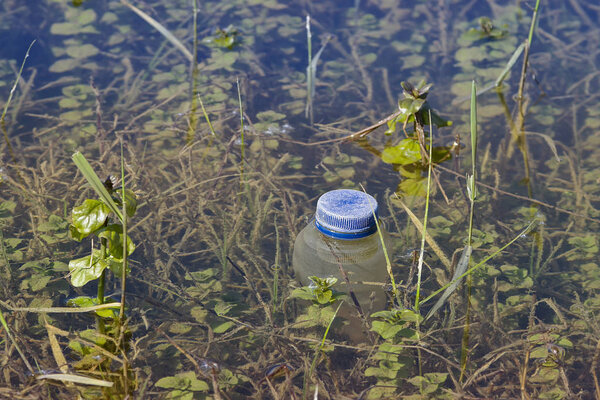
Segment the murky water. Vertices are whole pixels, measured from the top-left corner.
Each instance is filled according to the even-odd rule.
[[[4,118],[0,178],[2,313],[32,369],[52,370],[63,366],[52,339],[57,338],[70,372],[114,382],[114,389],[81,389],[86,397],[118,396],[130,389],[138,398],[299,398],[319,392],[319,398],[451,398],[460,394],[476,398],[591,398],[600,391],[596,378],[598,323],[599,134],[600,120],[598,57],[600,10],[593,1],[541,2],[524,75],[523,58],[536,2],[467,2],[463,1],[314,3],[203,1],[194,8],[193,1],[76,2],[41,0],[29,3],[5,1],[1,4],[0,98],[5,105],[28,47],[35,40]],[[379,201],[382,219],[392,236],[392,267],[399,295],[376,314],[362,318],[348,301],[337,315],[338,301],[328,305],[305,300],[291,267],[292,243],[313,213],[319,194],[340,187],[360,189],[360,184]],[[128,350],[90,350],[95,315],[28,312],[22,308],[63,307],[76,296],[97,297],[97,279],[75,288],[78,276],[67,264],[101,247],[98,239],[75,242],[68,233],[72,208],[96,197],[70,158],[80,150],[101,178],[121,175],[121,143],[124,154],[125,185],[137,195],[138,209],[127,227],[135,246],[127,279]],[[386,136],[387,122],[360,141],[339,140],[397,112],[398,100],[419,98],[403,92],[401,82],[410,82],[418,91],[421,79],[431,84],[426,105],[453,125],[433,128],[435,167],[431,190],[420,301],[450,282],[469,232],[469,200],[464,175],[471,172],[470,92],[473,79],[478,87],[477,195],[474,211],[470,289],[464,283],[431,318],[422,321],[440,295],[415,308],[418,274],[413,250],[420,248],[421,234],[407,210],[423,223],[427,174],[415,136],[414,122],[397,121],[395,131]],[[33,379],[4,330],[0,360],[7,396],[24,390],[50,398],[76,390]],[[105,293],[118,302],[123,289],[115,268],[106,275]],[[306,15],[310,15],[310,54],[317,59],[312,96],[307,83],[309,52]],[[539,226],[481,265],[483,260],[520,235],[534,218]],[[502,83],[494,87],[514,54],[514,63]],[[349,322],[360,325],[361,335],[347,335]],[[72,335],[45,327],[44,314],[49,324]],[[331,321],[324,347],[318,348]]]

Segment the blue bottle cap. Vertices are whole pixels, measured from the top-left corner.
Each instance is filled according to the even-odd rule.
[[[346,189],[340,189],[327,192],[320,197],[317,203],[317,208],[315,216],[315,225],[319,231],[328,236],[341,239],[354,239],[369,236],[377,230],[375,218],[378,214],[378,205],[376,200],[371,196],[361,191]]]

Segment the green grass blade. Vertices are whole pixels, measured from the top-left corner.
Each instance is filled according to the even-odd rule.
[[[26,61],[29,56],[31,48],[36,41],[37,40],[33,40],[29,46],[25,55],[18,73],[14,84],[10,92],[1,116],[0,119],[0,124],[5,140],[5,141],[13,162],[16,162],[16,160],[12,146],[10,142],[6,128],[5,121],[5,117],[15,91],[22,74]]]
[[[7,333],[8,331],[9,333],[9,328],[4,318],[2,311],[0,309],[0,322],[3,327]]]
[[[472,250],[472,246],[465,246],[462,253],[461,257],[458,263],[450,285],[445,291],[428,313],[425,320],[429,319],[439,308],[441,308],[450,295],[456,290],[461,281],[460,277],[464,274],[468,267]]]
[[[277,309],[278,293],[278,286],[280,263],[280,240],[278,228],[277,223],[277,218],[278,217],[274,216],[274,222],[276,243],[276,247],[274,268],[273,287],[273,313],[275,313]]]
[[[374,218],[382,248],[386,262],[386,268],[392,285],[392,289],[394,297],[398,299],[399,294],[398,291],[393,274],[392,267],[389,257],[387,249],[381,229],[373,206],[374,205],[370,204],[372,213]],[[362,191],[366,194],[365,188],[360,184]]]
[[[85,157],[79,152],[77,152],[72,155],[72,159],[75,164],[100,198],[111,210],[118,217],[121,222],[123,222],[123,215],[97,175]]]
[[[500,87],[503,82],[506,78],[511,70],[518,60],[520,56],[523,52],[525,48],[527,43],[525,41],[518,46],[507,63],[505,67],[495,81],[488,84],[482,89],[477,92],[477,95],[481,95],[487,92],[496,87]],[[453,105],[462,103],[470,98],[468,94],[467,96],[461,97],[452,101]]]
[[[529,48],[531,47],[532,39],[535,28],[535,26],[537,22],[537,18],[540,1],[541,0],[537,0],[536,3],[532,19],[529,33],[528,38],[528,44]]]
[[[477,264],[469,269],[459,276],[455,278],[450,282],[440,288],[419,303],[421,305],[427,302],[440,293],[445,290],[456,281],[463,278],[474,271],[478,269],[491,259],[507,248],[520,238],[525,235],[532,231],[537,225],[539,221],[538,219],[534,219],[529,225],[510,241]]]
[[[0,322],[8,336],[11,341],[12,342],[24,363],[30,372],[33,373],[34,371],[24,354],[18,345],[10,331],[9,327],[4,318],[2,311],[0,309]]]
[[[241,144],[240,142],[241,153],[240,172],[242,185],[244,182],[244,153],[245,149],[244,136],[244,119],[242,103],[241,91],[239,83],[239,78],[236,80],[238,96],[239,109],[240,119],[240,132]]]
[[[500,86],[508,74],[517,61],[521,54],[525,48],[527,42],[523,42],[517,48],[509,60],[507,64],[501,73],[496,80],[494,84],[497,88]]]
[[[476,181],[476,171],[477,149],[478,134],[477,129],[477,94],[475,81],[472,81],[471,97],[470,118],[471,144],[472,172],[470,177],[467,177],[467,190],[471,205],[470,209],[469,222],[468,238],[467,245],[471,245],[472,232],[474,208],[474,202],[477,196]]]
[[[475,198],[477,197],[476,184],[476,168],[478,135],[477,130],[477,94],[475,81],[473,79],[472,83],[470,115],[471,143],[472,172],[470,176],[467,173],[467,190],[470,203],[467,245],[463,254],[465,265],[460,266],[462,270],[466,270],[470,260],[473,224]],[[467,302],[465,318],[465,323],[462,340],[461,357],[461,373],[459,379],[461,383],[466,370],[469,351],[469,345],[471,310],[472,277],[468,273],[466,282],[467,286],[466,291]],[[457,280],[453,287],[456,287],[461,280]]]
[[[417,313],[419,312],[420,289],[422,273],[422,269],[424,261],[425,246],[427,231],[427,227],[429,207],[431,187],[432,167],[433,169],[432,153],[433,145],[432,141],[433,133],[433,124],[430,125],[429,146],[429,160],[427,182],[427,186],[424,217],[423,220],[423,226],[419,256],[417,267],[417,283],[415,301],[415,306],[414,308]],[[429,121],[432,121],[431,110],[429,110]]]
[[[213,136],[216,136],[216,134],[208,114],[206,110],[203,102],[201,97],[199,93],[197,95],[203,114],[206,121]]]
[[[306,18],[307,45],[308,51],[308,56],[307,73],[306,71],[307,79],[307,101],[305,109],[305,118],[308,118],[312,113],[312,95],[311,88],[315,86],[312,81],[312,36],[310,26],[310,15],[307,15]]]
[[[127,228],[127,218],[122,218],[122,232],[123,240],[122,244],[123,252],[122,270],[121,283],[121,304],[119,317],[121,326],[125,323],[125,316],[126,284],[126,279],[128,263],[128,254],[127,239],[128,235]],[[125,177],[124,162],[123,137],[120,138],[121,174],[121,181],[122,209],[121,211],[123,216],[127,216],[126,188]]]
[[[150,25],[160,33],[179,50],[191,63],[194,59],[193,56],[187,48],[169,31],[162,25],[157,21],[143,11],[124,0],[120,2],[129,8]]]
[[[327,337],[332,324],[336,317],[339,310],[343,303],[343,301],[341,301],[328,324],[318,348],[317,349],[313,358],[308,374],[305,374],[304,379],[304,389],[305,395],[307,388],[307,383],[308,379],[314,371],[318,357],[324,346],[325,341]],[[305,398],[305,396],[302,397]]]
[[[309,94],[311,100],[311,104],[314,97],[315,92],[316,88],[316,83],[317,65],[321,55],[323,52],[331,37],[327,37],[325,41],[322,46],[316,54],[312,59],[309,66],[307,68],[307,74]]]
[[[472,163],[472,168],[473,176],[475,176],[476,159],[477,141],[477,103],[476,98],[477,94],[475,81],[472,81],[471,99],[470,116],[471,145]]]

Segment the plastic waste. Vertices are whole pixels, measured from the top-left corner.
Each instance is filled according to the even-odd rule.
[[[373,292],[380,303],[385,304],[385,295],[383,288],[388,278],[385,257],[375,221],[378,216],[378,203],[373,197],[361,191],[346,189],[340,189],[325,193],[318,200],[315,216],[307,226],[297,236],[294,246],[292,265],[298,280],[304,285],[310,285],[310,276],[325,278],[332,276],[338,278],[338,282],[333,288],[349,294],[350,288],[361,303],[368,301]],[[389,244],[389,236],[380,222],[384,241]],[[341,270],[345,272],[350,282],[349,289]]]

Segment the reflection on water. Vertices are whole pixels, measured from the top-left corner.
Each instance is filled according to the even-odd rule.
[[[596,359],[598,297],[599,139],[598,8],[589,1],[540,4],[524,80],[521,54],[498,89],[492,87],[530,31],[534,2],[410,2],[289,4],[275,0],[239,4],[234,1],[203,1],[194,8],[188,1],[131,3],[167,31],[166,35],[118,1],[86,2],[75,8],[71,2],[39,0],[35,4],[7,1],[0,3],[0,20],[7,45],[0,52],[0,99],[6,104],[27,45],[37,39],[4,118],[0,174],[0,265],[3,314],[27,358],[46,370],[61,367],[47,349],[54,334],[70,366],[83,374],[109,369],[118,372],[125,353],[134,372],[114,387],[117,392],[148,380],[153,393],[198,397],[210,393],[232,398],[297,396],[319,389],[333,396],[392,398],[405,395],[438,396],[461,392],[477,397],[563,398],[593,391],[595,375],[587,372]],[[300,284],[291,267],[292,245],[321,193],[340,187],[358,188],[360,183],[378,199],[389,232],[399,298],[386,296],[370,326],[361,343],[346,343],[336,333],[356,315],[335,315],[336,305],[307,305],[290,295]],[[68,261],[90,253],[91,240],[75,242],[66,235],[72,207],[94,196],[69,158],[74,151],[82,151],[100,176],[120,175],[123,138],[125,184],[137,193],[139,208],[127,228],[137,247],[132,255],[127,283],[128,351],[103,364],[74,337],[48,333],[43,318],[6,308],[61,306],[57,299],[97,295],[95,281],[76,289],[70,283]],[[402,97],[401,81],[417,86],[422,79],[433,84],[426,101],[453,126],[434,128],[433,146],[460,143],[435,171],[432,181],[426,247],[420,290],[423,299],[450,282],[468,234],[469,199],[463,176],[471,170],[469,100],[472,79],[480,89],[477,114],[479,130],[477,179],[481,184],[475,207],[472,267],[516,236],[537,213],[546,223],[476,269],[467,290],[461,285],[433,319],[422,321],[433,300],[416,309],[417,261],[403,257],[409,249],[421,247],[421,231],[394,194],[423,222],[424,197],[406,195],[422,193],[427,179],[419,163],[386,162],[391,153],[410,149],[399,144],[416,129],[412,120],[396,124],[396,132],[385,136],[386,123],[359,145],[341,141],[312,146],[301,144],[339,138],[367,127],[395,112]],[[311,14],[312,56],[328,41],[318,63],[313,101],[313,125],[306,117],[308,48],[305,21]],[[95,317],[86,314],[51,314],[50,325],[85,336]],[[27,383],[23,361],[10,357],[11,370],[2,379],[5,387],[21,390]],[[121,291],[120,278],[108,274],[105,293]],[[193,65],[167,36],[171,34],[198,60]],[[283,375],[265,377],[264,371],[274,365],[290,365]],[[197,360],[209,360],[219,366],[206,373]],[[315,352],[333,318],[326,345]],[[468,346],[468,358],[460,360],[462,346]],[[15,150],[15,160],[10,157],[7,140]],[[227,256],[242,270],[232,270]]]

